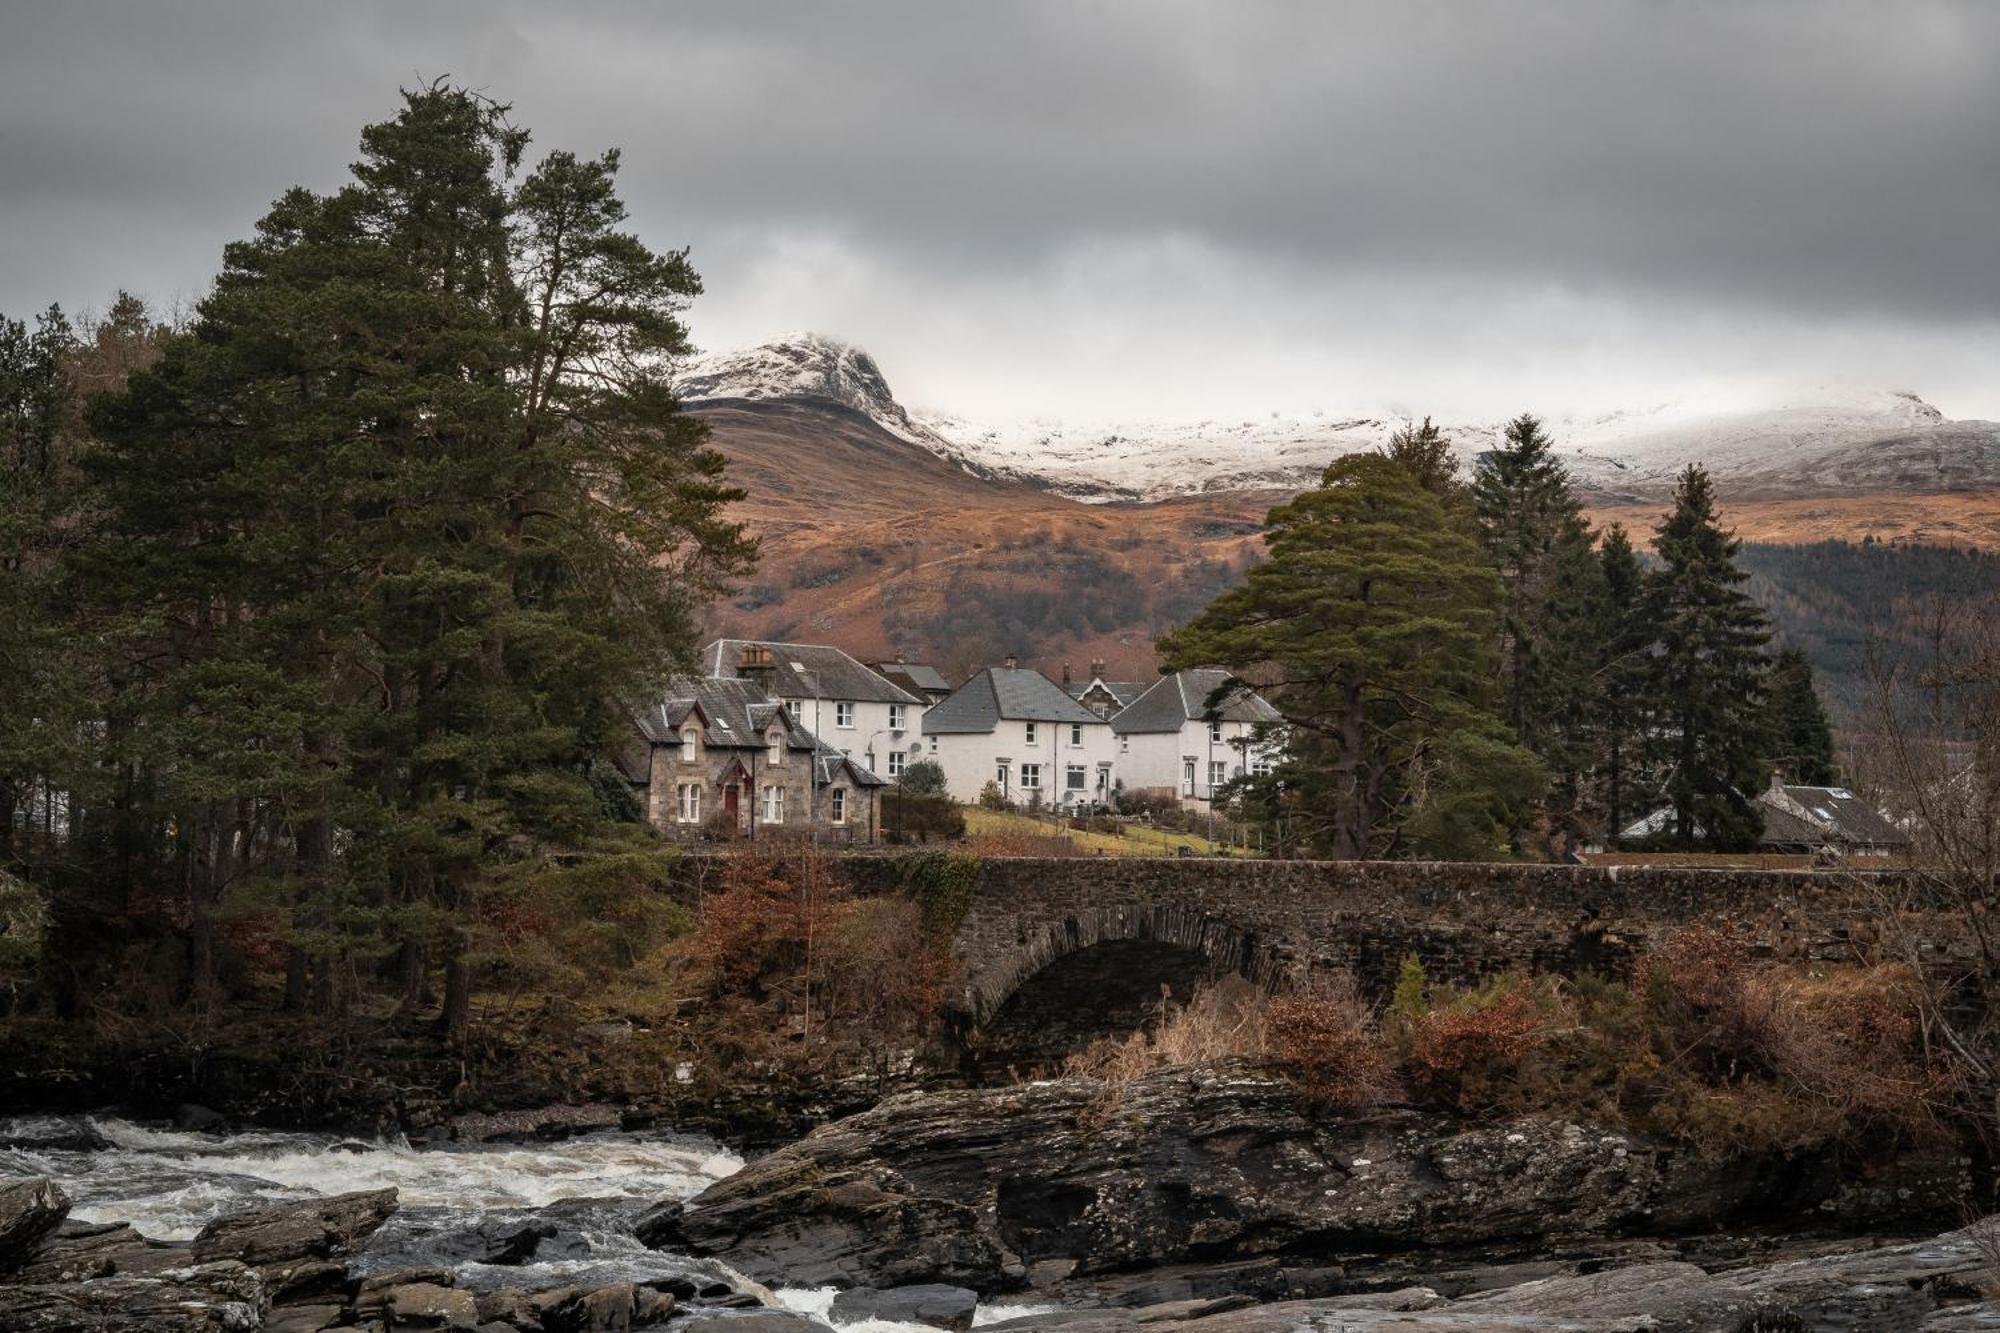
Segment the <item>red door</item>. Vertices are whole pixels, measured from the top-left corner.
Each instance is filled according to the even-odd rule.
[[[724,808],[728,816],[732,829],[739,824],[739,787],[733,783],[724,787],[723,798]]]

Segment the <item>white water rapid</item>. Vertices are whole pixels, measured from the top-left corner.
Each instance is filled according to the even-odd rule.
[[[743,1166],[742,1158],[712,1140],[693,1135],[601,1133],[542,1143],[433,1148],[316,1134],[257,1131],[220,1135],[157,1128],[113,1118],[48,1116],[0,1119],[0,1178],[47,1175],[57,1180],[74,1201],[70,1217],[84,1222],[128,1222],[150,1239],[186,1241],[216,1217],[288,1200],[387,1187],[398,1188],[401,1207],[354,1259],[363,1273],[435,1266],[449,1269],[466,1289],[530,1288],[683,1278],[761,1290],[716,1261],[648,1249],[631,1233],[634,1219],[653,1204],[690,1197]],[[828,1321],[833,1289],[780,1289],[767,1295],[771,1304]],[[915,1326],[869,1320],[837,1326],[844,1333],[935,1333]],[[490,1262],[529,1228],[540,1235],[527,1262]],[[983,1325],[1029,1313],[1028,1306],[981,1306],[974,1323]]]

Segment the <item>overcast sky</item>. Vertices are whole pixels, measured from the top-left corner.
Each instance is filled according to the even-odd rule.
[[[162,301],[199,296],[221,255],[287,185],[337,186],[363,123],[393,113],[399,87],[447,74],[511,102],[541,148],[624,149],[623,187],[639,232],[658,247],[689,245],[708,288],[691,313],[697,341],[718,349],[808,327],[869,347],[904,401],[984,416],[1179,417],[1301,409],[1431,411],[1456,419],[1533,407],[1557,415],[1687,398],[1729,407],[1824,384],[1917,390],[1952,415],[2000,417],[2000,3],[1605,0],[1390,0],[1376,4],[1068,0],[633,4],[0,2],[0,312],[101,304],[121,285]]]

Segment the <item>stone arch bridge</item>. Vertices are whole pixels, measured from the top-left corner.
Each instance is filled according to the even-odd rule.
[[[1415,953],[1434,981],[1462,984],[1507,971],[1622,974],[1648,944],[1689,923],[1706,923],[1740,936],[1757,955],[1789,960],[1872,961],[1917,950],[1925,964],[1942,968],[1969,960],[1970,941],[1943,916],[1917,903],[1915,887],[1901,876],[1793,871],[1386,862],[1356,863],[1202,859],[992,858],[981,861],[952,943],[963,981],[957,1004],[962,1025],[974,1030],[994,1020],[1024,988],[1086,954],[1124,949],[1142,970],[1174,957],[1198,961],[1209,975],[1233,972],[1269,990],[1307,972],[1346,969],[1375,991],[1385,994],[1404,958]],[[890,892],[906,879],[897,856],[851,858],[842,865],[858,892]],[[1108,988],[1079,983],[1055,1007],[1089,1006]]]

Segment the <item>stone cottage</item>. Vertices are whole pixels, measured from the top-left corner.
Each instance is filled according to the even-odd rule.
[[[700,676],[676,679],[656,703],[634,710],[636,736],[618,758],[619,768],[634,785],[650,823],[673,837],[818,838],[838,842],[873,843],[880,834],[880,792],[889,784],[842,750],[818,740],[793,713],[755,681],[731,677]]]

